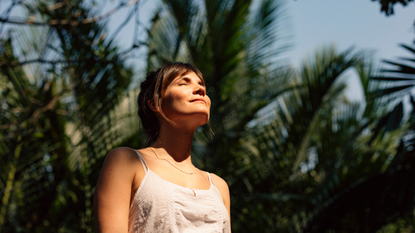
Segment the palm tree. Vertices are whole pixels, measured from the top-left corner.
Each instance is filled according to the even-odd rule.
[[[149,34],[148,44],[149,48],[148,65],[149,71],[159,66],[166,61],[185,61],[195,64],[203,73],[212,101],[212,116],[211,120],[217,136],[228,133],[227,130],[233,130],[236,125],[243,128],[257,110],[265,106],[276,94],[284,91],[279,85],[282,81],[284,75],[288,77],[289,69],[275,68],[271,62],[279,54],[288,48],[289,41],[280,39],[279,30],[283,31],[280,20],[284,19],[283,3],[279,1],[260,1],[254,11],[251,1],[208,1],[201,3],[194,1],[166,1],[159,12],[154,16],[153,25]],[[204,136],[209,138],[209,130],[204,128]],[[277,80],[272,78],[277,74],[281,74],[282,78]],[[205,160],[210,158],[201,155],[201,159]],[[266,91],[264,86],[270,86]],[[264,73],[271,73],[265,77]],[[196,143],[203,143],[199,139]],[[274,87],[274,91],[268,92]]]
[[[403,133],[396,135],[395,141],[399,142],[397,149],[390,155],[382,169],[358,183],[337,197],[314,221],[316,226],[312,232],[321,232],[330,215],[336,212],[342,213],[344,219],[348,215],[349,220],[366,227],[355,228],[352,232],[373,232],[377,230],[381,232],[413,232],[415,228],[414,216],[413,212],[415,208],[414,198],[415,194],[415,186],[411,181],[415,174],[414,149],[414,115],[415,103],[412,93],[414,85],[415,70],[412,58],[400,58],[400,62],[383,60],[389,67],[383,69],[375,75],[371,73],[370,82],[376,85],[372,90],[368,98],[376,101],[380,104],[388,106],[381,113],[382,117],[377,119],[373,124],[371,138],[368,143],[372,143],[375,138],[389,137],[394,134],[390,132],[399,128],[404,129]],[[403,121],[404,105],[412,107],[412,111],[409,115],[409,120]],[[400,45],[414,55],[415,50],[409,46]],[[408,104],[404,104],[406,98],[410,100]],[[379,149],[385,148],[385,145],[380,144]],[[377,112],[373,108],[371,112]],[[352,212],[354,216],[350,217]]]
[[[320,213],[344,191],[353,187],[359,182],[385,170],[397,148],[396,137],[402,136],[402,130],[393,132],[383,137],[377,137],[373,127],[379,120],[379,113],[386,112],[385,102],[389,101],[371,97],[376,85],[368,82],[372,69],[363,52],[346,51],[339,54],[334,48],[326,48],[304,63],[299,71],[277,62],[276,57],[286,46],[278,47],[278,38],[282,37],[277,26],[284,9],[280,1],[261,1],[256,8],[246,1],[206,1],[202,3],[194,1],[166,1],[161,10],[155,15],[148,42],[149,47],[148,66],[150,70],[161,65],[164,61],[177,60],[193,63],[203,72],[208,88],[208,93],[212,100],[212,116],[210,120],[216,133],[211,139],[205,127],[196,137],[193,152],[200,167],[213,171],[227,180],[231,190],[233,230],[239,232],[274,232],[278,231],[297,232],[318,227]],[[342,73],[353,67],[358,72],[365,95],[366,104],[362,105],[348,102],[342,94],[345,84],[341,81]]]
[[[154,17],[148,40],[148,70],[158,67],[165,61],[178,60],[195,64],[203,72],[213,104],[211,123],[216,134],[212,135],[207,127],[199,130],[195,138],[193,152],[196,164],[202,169],[213,171],[227,180],[231,190],[233,230],[237,232],[370,232],[389,229],[410,223],[413,210],[413,149],[412,124],[401,126],[403,104],[397,104],[392,111],[388,111],[394,99],[384,95],[406,88],[385,86],[369,79],[373,69],[363,53],[350,50],[338,53],[334,48],[324,48],[309,59],[297,70],[278,60],[279,55],[290,46],[283,32],[284,9],[282,1],[261,0],[254,4],[250,1],[201,1],[175,0],[165,2]],[[92,231],[91,197],[104,155],[114,146],[139,144],[140,131],[134,129],[138,123],[132,107],[136,92],[124,93],[133,71],[123,64],[122,55],[111,39],[104,39],[105,23],[87,24],[54,24],[35,36],[34,41],[11,39],[3,41],[0,47],[0,73],[1,107],[4,114],[0,114],[0,157],[4,163],[0,163],[0,229],[5,232],[67,232]],[[58,7],[38,6],[44,21],[62,22],[71,17],[87,18],[92,13],[79,0]],[[343,74],[353,67],[361,80],[365,104],[351,103],[342,94],[345,84]],[[21,57],[31,61],[35,55],[37,62],[53,59],[61,61],[22,66]],[[28,44],[35,44],[35,50],[26,49],[22,56],[15,54],[17,44],[23,49]]]
[[[20,37],[11,37],[1,42],[0,60],[1,64],[1,99],[2,103],[1,126],[0,172],[1,187],[0,228],[1,232],[92,232],[92,197],[95,185],[104,156],[108,150],[121,144],[140,131],[133,129],[138,125],[131,100],[136,96],[135,92],[124,93],[132,76],[132,69],[125,66],[120,49],[113,45],[112,41],[105,40],[105,24],[104,23],[56,24],[36,30],[19,29]],[[45,22],[62,22],[73,17],[73,11],[77,14],[77,19],[91,17],[91,9],[86,8],[80,0],[69,4],[60,4],[52,5],[42,2],[37,8],[27,3],[26,8],[34,7]],[[17,55],[13,52],[21,49],[26,52]]]

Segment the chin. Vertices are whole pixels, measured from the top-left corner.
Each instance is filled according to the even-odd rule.
[[[209,122],[209,114],[203,113],[199,114],[194,115],[193,113],[191,117],[190,115],[187,119],[185,118],[182,119],[184,124],[193,125],[195,125],[197,127],[204,125]]]

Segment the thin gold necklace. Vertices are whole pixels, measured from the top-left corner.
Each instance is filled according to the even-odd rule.
[[[161,158],[159,158],[156,152],[150,147],[149,147],[153,152],[158,159],[167,161],[169,164],[180,171],[189,175],[192,175],[196,173],[197,171],[196,169],[196,172],[188,172],[184,171],[172,164],[169,160]]]

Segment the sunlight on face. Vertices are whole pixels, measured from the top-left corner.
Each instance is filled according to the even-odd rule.
[[[166,89],[162,99],[162,108],[164,113],[167,117],[175,122],[178,121],[196,122],[200,125],[206,124],[209,118],[211,102],[209,97],[206,94],[206,88],[202,80],[194,73],[190,71],[190,73],[175,78]]]

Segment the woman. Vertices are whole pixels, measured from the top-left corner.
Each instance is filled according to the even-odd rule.
[[[124,147],[115,149],[108,153],[102,168],[95,192],[94,209],[96,228],[99,232],[230,232],[230,203],[229,190],[225,181],[218,176],[200,170],[193,165],[191,159],[191,148],[194,132],[198,127],[207,123],[209,118],[211,101],[206,94],[206,87],[201,72],[196,68],[188,64],[175,62],[166,64],[156,71],[148,74],[145,81],[141,84],[141,91],[138,98],[139,115],[148,138],[147,143],[149,147],[138,150]]]

